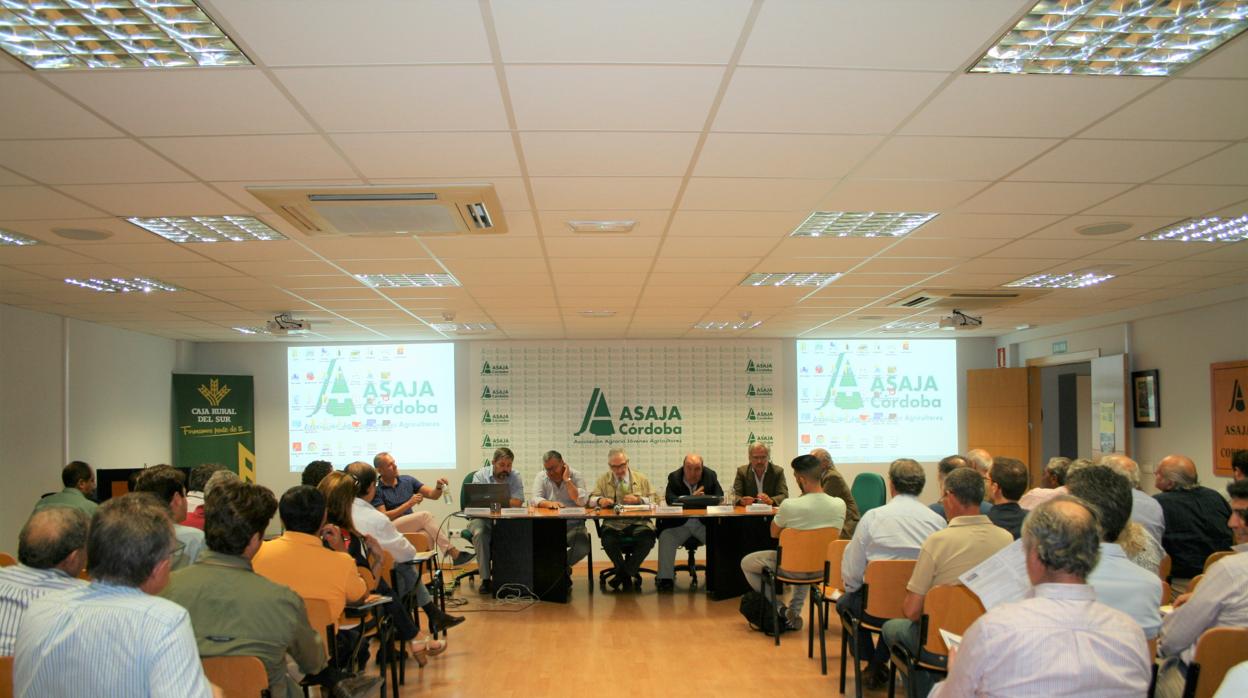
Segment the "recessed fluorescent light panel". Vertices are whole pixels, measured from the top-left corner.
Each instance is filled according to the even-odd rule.
[[[182,217],[132,218],[126,219],[131,223],[176,243],[208,243],[230,241],[236,242],[251,241],[266,241],[288,239],[283,235],[254,217],[246,216],[188,216]]]
[[[493,331],[497,329],[496,325],[492,323],[433,323],[432,327],[436,330],[443,332],[472,333],[475,332],[486,332]]]
[[[921,321],[912,321],[902,320],[888,323],[882,326],[879,330],[887,332],[916,332],[929,330],[933,330],[939,328],[939,322]]]
[[[13,232],[2,229],[0,229],[0,245],[7,246],[26,246],[38,244],[38,240]]]
[[[1185,65],[1197,61],[1209,52],[1238,35],[1248,26],[1248,8],[1242,0],[1218,0],[1181,2],[1170,0],[1041,0],[969,70],[973,73],[1013,73],[1166,76]]]
[[[827,284],[840,277],[841,273],[805,272],[789,272],[787,273],[755,273],[748,276],[741,282],[740,286],[752,286],[756,287],[769,286],[819,287]]]
[[[715,331],[728,330],[745,330],[757,328],[764,323],[760,320],[755,321],[743,320],[741,321],[731,322],[723,321],[719,322],[713,321],[700,322],[694,325],[694,329]]]
[[[1201,242],[1236,242],[1248,239],[1248,214],[1232,219],[1213,217],[1198,219],[1190,219],[1158,230],[1140,237],[1139,240],[1150,241]]]
[[[818,211],[813,213],[789,235],[793,237],[815,237],[848,238],[893,237],[904,236],[936,216],[934,213],[884,212],[822,212]]]
[[[179,288],[162,282],[146,278],[137,277],[133,278],[121,278],[99,279],[94,278],[82,279],[66,278],[65,282],[79,287],[100,292],[115,293],[141,293],[164,292],[176,292]]]
[[[1092,271],[1079,271],[1060,274],[1037,274],[1006,284],[1006,287],[1065,289],[1083,288],[1101,283],[1114,277],[1114,275],[1102,272]]]
[[[262,327],[232,327],[233,330],[245,335],[266,335],[271,333],[268,330]]]
[[[462,285],[451,274],[355,274],[356,278],[368,286],[375,288],[402,288],[425,287],[457,287]]]
[[[582,233],[620,233],[631,232],[636,225],[636,220],[570,220],[566,223],[572,231]]]
[[[161,68],[191,66],[252,65],[251,61],[192,0],[3,0],[0,4],[0,47],[35,70],[114,68]]]

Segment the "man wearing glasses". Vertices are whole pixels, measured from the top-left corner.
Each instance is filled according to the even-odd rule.
[[[648,518],[620,518],[605,519],[601,531],[602,546],[614,564],[614,572],[609,583],[613,590],[641,590],[640,565],[654,545],[656,538],[654,523]],[[652,486],[643,475],[630,469],[628,456],[624,449],[616,448],[609,451],[608,460],[609,471],[598,480],[589,500],[594,506],[605,509],[620,505],[650,504],[653,498]]]

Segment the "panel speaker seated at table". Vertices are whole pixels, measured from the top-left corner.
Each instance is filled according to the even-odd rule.
[[[714,471],[705,467],[702,457],[696,454],[689,454],[683,459],[682,466],[668,475],[665,496],[668,505],[680,505],[688,509],[696,509],[718,504],[723,501],[724,494]],[[689,551],[690,559],[688,566],[697,567],[693,560],[693,551],[708,540],[704,523],[695,519],[677,519],[659,521],[659,571],[656,577],[656,587],[661,592],[674,591],[675,559],[677,549],[683,546]],[[692,575],[696,569],[689,569]],[[696,573],[693,578],[696,582]]]

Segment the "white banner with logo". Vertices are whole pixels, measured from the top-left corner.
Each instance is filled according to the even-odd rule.
[[[516,454],[515,466],[529,489],[544,451],[555,450],[591,481],[606,470],[607,452],[619,446],[627,449],[632,467],[646,475],[660,492],[667,473],[679,466],[685,453],[696,452],[718,473],[724,488],[730,488],[733,469],[746,462],[747,443],[756,440],[772,444],[789,433],[781,422],[782,353],[780,340],[748,341],[537,342],[477,343],[470,344],[470,426],[477,464],[485,465],[497,447],[510,447]]]

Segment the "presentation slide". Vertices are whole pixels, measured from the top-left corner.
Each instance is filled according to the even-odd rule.
[[[835,462],[858,463],[886,463],[903,456],[922,461],[935,461],[958,451],[956,340],[868,340],[798,340],[797,345],[797,385],[798,453],[806,453],[819,446],[828,450]]]
[[[310,460],[329,460],[338,468],[359,459],[370,463],[377,452],[392,451],[401,469],[453,469],[456,465],[454,350],[452,343],[418,343],[414,344],[312,346],[288,349],[288,395],[290,470],[301,471]]]

